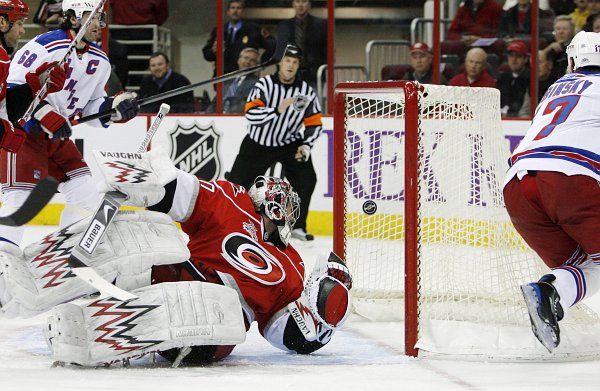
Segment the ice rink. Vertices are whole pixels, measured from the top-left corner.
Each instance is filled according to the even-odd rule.
[[[133,362],[131,367],[114,366],[110,368],[86,369],[69,366],[52,368],[52,359],[42,337],[43,315],[31,320],[0,319],[0,391],[31,390],[111,390],[173,391],[178,390],[234,391],[267,390],[359,390],[363,391],[388,390],[592,390],[600,387],[600,377],[597,372],[600,362],[544,363],[492,363],[415,359],[403,356],[401,324],[395,323],[370,323],[352,317],[326,347],[312,355],[304,356],[284,353],[269,345],[254,328],[249,332],[245,343],[237,347],[229,357],[222,362],[204,367],[171,369],[165,362],[159,361],[156,367],[151,367],[148,357]],[[317,238],[314,245],[297,245],[309,269],[316,254],[330,250],[331,238]],[[25,241],[35,241],[55,227],[27,227]],[[600,311],[600,300],[589,304]]]

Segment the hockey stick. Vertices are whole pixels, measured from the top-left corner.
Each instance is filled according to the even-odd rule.
[[[104,236],[109,225],[117,214],[119,207],[123,204],[126,199],[125,195],[117,191],[112,191],[105,194],[91,221],[86,228],[77,246],[74,247],[68,261],[73,273],[101,292],[109,295],[121,300],[128,300],[138,297],[118,287],[103,279],[89,264],[87,256],[91,256]],[[142,153],[146,151],[150,141],[158,129],[164,117],[170,110],[169,105],[163,103],[156,117],[147,132],[145,137],[138,150],[137,153]]]
[[[139,106],[147,105],[158,101],[162,101],[168,98],[191,91],[198,87],[210,85],[231,80],[237,77],[247,75],[255,72],[278,62],[273,58],[265,62],[250,68],[242,69],[210,79],[184,86],[168,91],[138,100],[137,102]],[[82,123],[110,116],[116,112],[116,109],[112,109],[83,117],[77,120],[77,123]]]
[[[52,198],[56,192],[58,187],[58,182],[55,178],[48,176],[40,181],[31,192],[21,207],[13,213],[7,216],[0,216],[0,225],[10,226],[14,227],[24,225],[35,217],[48,203]]]
[[[102,8],[106,0],[101,0],[95,7],[86,21],[80,28],[77,34],[73,40],[69,45],[65,54],[61,60],[54,66],[61,67],[67,61],[75,49],[77,45],[84,37],[94,18]],[[21,127],[30,119],[33,113],[47,92],[49,78],[48,78],[38,92],[26,111],[18,122]]]

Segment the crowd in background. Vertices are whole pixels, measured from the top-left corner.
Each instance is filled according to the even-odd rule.
[[[465,0],[461,4],[445,34],[442,48],[440,84],[456,86],[493,87],[500,89],[502,114],[509,117],[527,117],[531,114],[530,65],[531,0]],[[230,0],[225,3],[226,21],[224,25],[224,73],[251,67],[272,57],[280,57],[286,43],[295,43],[304,53],[298,75],[315,89],[318,68],[327,61],[327,43],[326,20],[310,14],[311,0],[291,0],[290,4],[294,11],[294,17],[278,23],[274,32],[265,27],[244,19],[245,0]],[[539,11],[538,95],[538,102],[549,86],[564,74],[566,69],[566,47],[577,32],[582,30],[600,32],[600,0],[547,0]],[[168,0],[151,0],[142,2],[130,0],[110,0],[112,24],[163,24],[168,16]],[[410,64],[400,64],[382,69],[382,79],[416,80],[422,83],[431,83],[433,55],[430,47],[425,42],[417,42],[410,47]],[[153,53],[147,66],[151,73],[142,80],[140,94],[144,96],[189,84],[189,80],[171,69],[165,53]],[[258,78],[255,74],[228,82],[223,88],[223,111],[227,113],[241,113],[248,93]],[[127,48],[117,42],[118,35],[110,39],[110,54],[116,76],[111,78],[114,91],[127,85]],[[56,23],[60,10],[60,0],[44,0],[33,20],[38,23]],[[212,31],[202,50],[204,60],[215,63],[216,57],[216,26]],[[174,102],[177,112],[195,112],[199,108],[190,93],[183,102]],[[215,101],[210,102],[206,101],[200,108],[203,112],[215,112]],[[160,61],[164,66],[157,68],[155,62]]]

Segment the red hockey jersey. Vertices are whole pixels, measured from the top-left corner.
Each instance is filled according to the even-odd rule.
[[[261,330],[275,313],[299,298],[303,289],[304,271],[304,264],[298,252],[289,244],[284,251],[263,240],[264,227],[261,216],[255,212],[251,198],[243,187],[222,180],[210,182],[194,179],[195,185],[189,184],[191,175],[180,173],[179,182],[186,181],[188,186],[179,185],[169,214],[174,220],[181,221],[183,231],[189,235],[189,247],[193,264],[201,274],[212,268],[225,284],[237,290],[241,295],[242,306],[250,322],[257,320]],[[181,279],[194,279],[184,268],[181,273]],[[212,281],[211,276],[205,276],[207,280]]]

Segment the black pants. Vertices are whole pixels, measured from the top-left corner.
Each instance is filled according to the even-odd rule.
[[[293,188],[298,194],[301,202],[300,207],[300,216],[296,223],[294,228],[301,228],[306,229],[306,221],[311,197],[315,187],[317,178],[311,158],[305,162],[299,162],[294,159],[299,144],[292,144],[280,147],[265,147],[255,142],[246,136],[241,144],[240,149],[230,173],[225,178],[248,189],[250,188],[255,178],[260,175],[264,175],[268,168],[273,164],[277,162],[282,164],[285,176]]]

